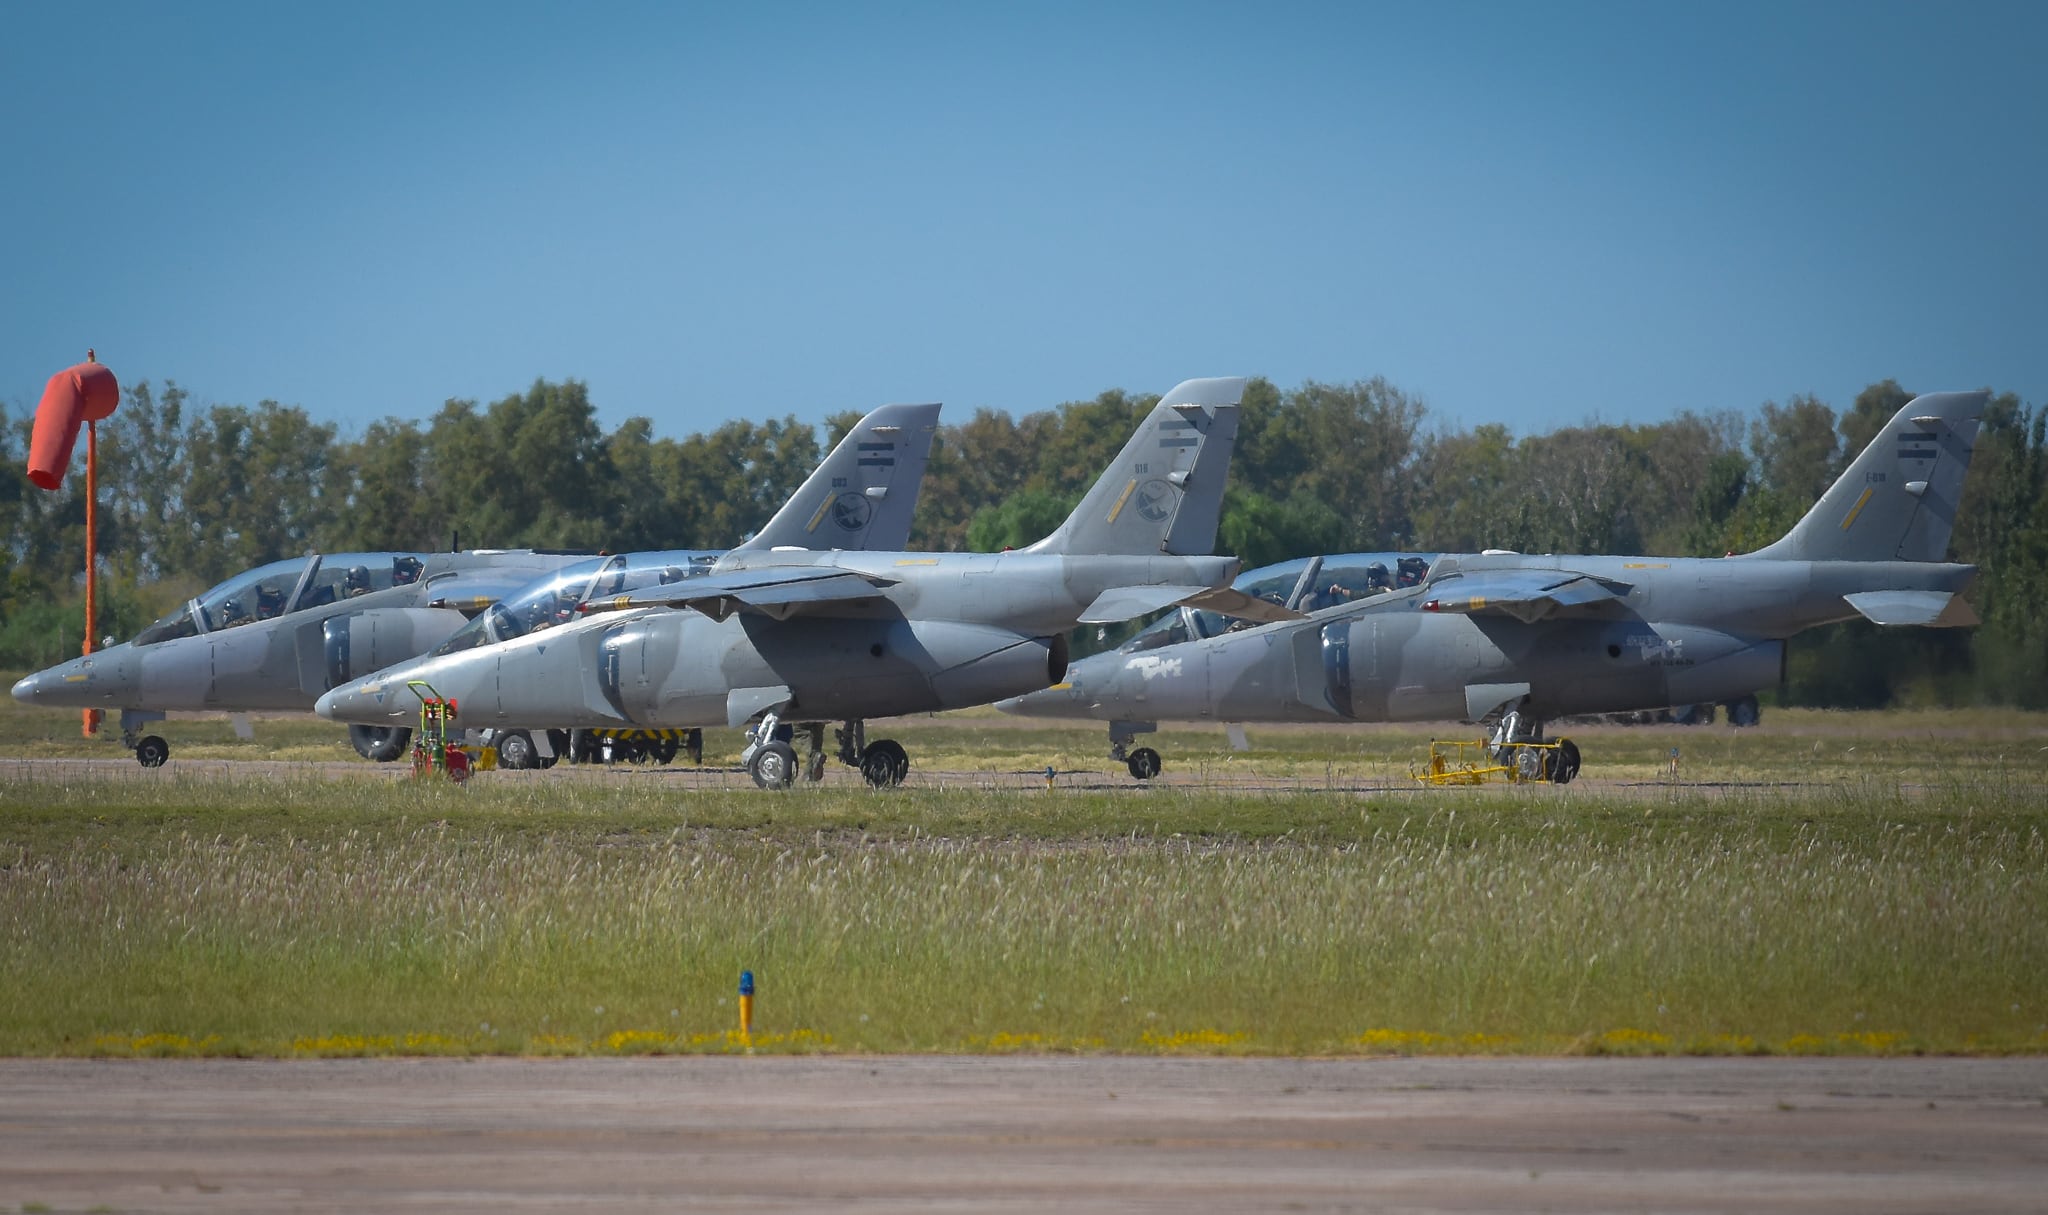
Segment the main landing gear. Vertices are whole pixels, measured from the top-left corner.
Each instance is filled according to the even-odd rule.
[[[1581,762],[1579,750],[1570,739],[1546,740],[1543,736],[1543,724],[1540,718],[1513,709],[1502,715],[1488,739],[1488,745],[1496,762],[1514,769],[1514,779],[1521,781],[1548,781],[1558,784],[1568,783],[1579,774]]]
[[[356,724],[347,727],[351,743],[361,757],[380,763],[390,763],[409,753],[412,731],[409,727],[381,727]]]
[[[748,730],[748,742],[741,759],[751,777],[760,788],[778,790],[791,788],[799,773],[809,782],[822,781],[829,758],[823,741],[826,722],[808,722],[794,727],[781,723],[778,712],[769,712]],[[906,750],[894,740],[864,741],[864,721],[850,720],[835,728],[836,757],[841,763],[859,770],[866,782],[877,789],[902,784],[910,767]],[[805,746],[801,758],[794,744],[800,731]]]
[[[1154,748],[1140,747],[1127,751],[1127,746],[1138,734],[1156,732],[1158,724],[1150,722],[1111,722],[1110,727],[1111,745],[1109,755],[1111,759],[1125,764],[1131,776],[1140,781],[1147,781],[1159,775],[1163,767],[1161,756]]]

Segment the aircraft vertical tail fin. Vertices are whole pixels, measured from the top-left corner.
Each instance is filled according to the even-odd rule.
[[[1965,476],[1989,391],[1924,394],[1905,404],[1803,518],[1780,540],[1750,555],[1757,558],[1799,560],[1944,561]]]
[[[912,519],[941,408],[940,404],[890,404],[870,412],[854,426],[796,492],[759,532],[736,547],[743,550],[782,548],[900,551],[907,548]]]
[[[1186,380],[1160,400],[1066,521],[1055,532],[1023,551],[1054,554],[1207,555],[1214,547],[1228,467],[1237,431],[1239,405],[1247,380],[1236,377]]]

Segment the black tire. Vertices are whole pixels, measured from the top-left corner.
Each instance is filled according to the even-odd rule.
[[[538,751],[529,733],[523,730],[497,731],[492,742],[497,749],[498,767],[509,770],[522,770],[535,769],[540,766]]]
[[[1559,739],[1548,773],[1548,779],[1557,784],[1568,784],[1579,773],[1581,762],[1580,752],[1576,745],[1568,739]]]
[[[1729,724],[1739,728],[1751,727],[1759,724],[1761,715],[1759,702],[1752,694],[1726,704]]]
[[[546,735],[552,754],[539,757],[539,766],[543,769],[551,768],[566,756],[570,744],[571,732],[564,730],[549,730]]]
[[[362,757],[380,763],[392,762],[409,753],[412,732],[408,727],[381,727],[362,725],[350,725],[348,730],[351,743]]]
[[[636,765],[645,765],[652,762],[655,757],[654,749],[657,744],[651,739],[634,739],[627,741],[615,741],[614,746],[614,757]]]
[[[664,735],[653,743],[652,754],[656,762],[662,765],[669,765],[675,758],[679,749],[679,741],[672,735]]]
[[[138,763],[145,768],[154,768],[162,766],[168,759],[170,749],[167,742],[161,736],[149,735],[139,740],[136,746],[135,753]]]
[[[1163,769],[1162,759],[1157,751],[1148,747],[1141,747],[1131,752],[1127,760],[1127,769],[1134,778],[1141,781],[1147,781],[1157,776]]]
[[[703,761],[703,737],[702,730],[693,728],[685,732],[682,748],[692,766],[701,766]]]
[[[861,769],[863,776],[871,786],[878,788],[900,785],[908,774],[909,762],[905,749],[893,740],[883,739],[868,744],[861,758]]]
[[[760,788],[780,791],[790,788],[796,774],[797,762],[794,750],[788,743],[770,742],[757,749],[749,759],[747,766],[749,774]]]
[[[1554,757],[1559,753],[1533,746],[1519,748],[1513,760],[1513,774],[1515,779],[1522,782],[1538,782],[1551,779],[1551,770],[1555,766]]]

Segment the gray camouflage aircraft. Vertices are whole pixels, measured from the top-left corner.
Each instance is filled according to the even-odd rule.
[[[517,721],[532,726],[669,728],[751,724],[744,762],[762,788],[787,788],[801,768],[807,779],[821,780],[827,760],[823,727],[837,722],[837,756],[876,786],[900,783],[910,761],[894,740],[865,741],[864,719],[980,704],[1054,683],[1068,665],[1064,632],[1079,622],[1120,621],[1184,601],[1254,613],[1261,607],[1225,585],[1238,566],[1234,559],[1211,556],[1244,380],[1188,380],[1162,398],[1070,517],[1051,536],[1023,550],[993,554],[734,552],[703,577],[623,595],[583,619],[488,646],[422,659],[328,692],[317,709],[332,719],[386,725],[408,711],[407,681],[423,679],[460,703],[458,724],[470,729]],[[801,725],[809,753],[801,764],[790,740]]]
[[[1905,405],[1786,537],[1754,553],[1715,559],[1534,555],[1501,552],[1437,557],[1419,584],[1311,612],[1306,618],[1162,645],[1142,634],[1122,650],[1078,662],[1056,686],[998,703],[1008,713],[1109,721],[1113,756],[1142,780],[1158,773],[1161,759],[1151,747],[1124,754],[1127,742],[1164,720],[1242,722],[1459,720],[1491,723],[1490,746],[1524,778],[1569,782],[1580,770],[1580,751],[1567,739],[1539,749],[1549,718],[1743,699],[1779,680],[1788,637],[1807,628],[1860,616],[1882,626],[1968,626],[1977,618],[1962,596],[1977,568],[1945,561],[1955,513],[1988,392],[1924,394]]]
[[[535,579],[547,589],[550,611],[564,607],[562,599],[676,580],[708,569],[722,553],[695,549],[608,559],[587,554],[515,550],[444,553],[317,553],[275,562],[223,582],[124,642],[25,677],[11,689],[16,700],[38,706],[120,710],[123,739],[144,766],[157,767],[169,757],[169,745],[158,735],[136,736],[137,727],[175,710],[310,710],[323,693],[479,629],[493,636],[517,628],[507,611],[470,619],[511,595],[523,610],[538,610]],[[898,549],[906,541],[939,411],[938,405],[891,405],[870,413],[847,434],[793,497],[742,549],[875,545]],[[384,761],[398,758],[411,739],[407,718],[350,727],[351,742],[364,757]]]

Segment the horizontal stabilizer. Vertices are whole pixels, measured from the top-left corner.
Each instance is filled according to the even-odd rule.
[[[1981,622],[1974,609],[1960,596],[1950,592],[1899,590],[1861,592],[1843,596],[1849,605],[1870,621],[1881,626],[1969,627]]]
[[[1178,604],[1191,597],[1207,592],[1210,588],[1198,585],[1156,585],[1112,588],[1101,593],[1077,618],[1080,623],[1089,624],[1117,623]]]
[[[1632,584],[1557,570],[1502,570],[1431,580],[1424,594],[1424,610],[1468,614],[1504,615],[1527,623],[1553,618],[1599,616],[1626,596]]]
[[[723,619],[737,610],[754,610],[783,619],[805,608],[880,598],[893,580],[832,567],[791,567],[736,571],[646,589],[610,599],[593,600],[585,610],[598,611],[661,606],[693,608],[715,619]]]

